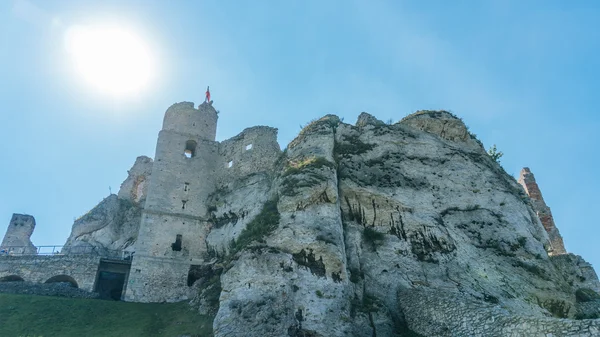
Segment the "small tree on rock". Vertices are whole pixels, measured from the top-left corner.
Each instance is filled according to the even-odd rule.
[[[503,156],[503,152],[497,150],[496,144],[494,144],[488,151],[488,153],[493,160],[497,162],[500,162],[500,158]]]

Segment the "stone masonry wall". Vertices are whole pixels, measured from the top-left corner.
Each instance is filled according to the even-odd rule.
[[[265,126],[255,126],[257,127],[248,128],[236,136],[224,141],[219,144],[219,161],[217,164],[217,172],[220,184],[225,184],[231,181],[253,173],[272,170],[274,164],[281,152],[277,140],[277,129]]]
[[[407,289],[399,292],[398,299],[408,325],[411,330],[426,336],[529,336],[533,337],[586,336],[598,336],[600,332],[600,320],[576,320],[529,316],[513,315],[496,304],[496,306],[480,301],[468,299],[465,294],[415,289]]]
[[[198,109],[194,109],[194,102],[181,102],[174,104],[167,109],[163,122],[163,130],[177,131],[184,134],[201,135],[204,140],[214,141],[216,136],[216,127],[218,116],[217,112],[210,104],[204,103],[199,105]]]
[[[144,302],[173,302],[182,301],[191,298],[195,288],[187,286],[187,278],[190,267],[190,261],[171,259],[157,258],[146,256],[140,256],[136,254],[131,269],[127,285],[127,290],[125,296],[125,301]]]
[[[550,208],[546,205],[541,192],[536,182],[533,173],[526,167],[521,170],[520,176],[518,181],[523,187],[530,198],[534,209],[548,234],[552,245],[552,249],[549,253],[549,255],[555,255],[566,254],[562,236],[560,234],[558,229],[555,225]]]
[[[217,113],[211,105],[206,103],[201,104],[198,109],[194,109],[193,103],[184,102],[173,105],[166,112],[162,130],[159,133],[151,176],[148,183],[148,193],[141,219],[135,255],[132,262],[132,272],[129,278],[125,299],[129,301],[150,302],[175,301],[187,298],[187,275],[190,265],[202,260],[207,250],[205,240],[208,227],[205,221],[207,210],[207,198],[215,189],[216,164],[218,157],[218,144],[215,140]]]
[[[19,276],[25,281],[43,283],[55,276],[65,275],[73,278],[76,282],[79,288],[88,291],[93,291],[93,289],[100,258],[96,256],[72,255],[56,255],[52,256],[0,256],[0,279],[9,276]]]
[[[36,225],[34,217],[30,215],[18,214],[13,214],[0,248],[10,250],[16,253],[22,254],[23,253],[29,254],[38,252],[35,247],[31,242],[30,239]]]

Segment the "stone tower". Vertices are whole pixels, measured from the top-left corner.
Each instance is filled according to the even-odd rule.
[[[165,113],[163,127],[159,134],[154,163],[148,185],[148,193],[141,219],[140,228],[125,297],[127,301],[154,302],[181,300],[187,298],[189,291],[187,284],[188,273],[191,265],[201,264],[206,254],[205,238],[208,231],[206,219],[207,208],[206,199],[215,188],[215,172],[218,153],[218,144],[215,140],[218,114],[211,104],[203,103],[195,110],[193,103],[184,102],[172,105]]]
[[[36,247],[31,243],[30,238],[36,225],[34,217],[30,215],[18,214],[13,214],[0,248],[16,254],[35,254],[37,251]]]
[[[550,208],[546,204],[533,174],[528,167],[526,167],[521,170],[518,182],[522,185],[531,200],[534,211],[535,211],[548,234],[553,249],[549,251],[549,255],[557,255],[566,254],[562,236],[561,236],[559,231],[554,222]]]

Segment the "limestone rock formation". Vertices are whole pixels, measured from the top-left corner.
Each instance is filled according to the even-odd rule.
[[[155,161],[143,156],[137,159],[118,195],[111,195],[75,223],[64,251],[83,249],[136,251],[127,279],[125,300],[147,302],[189,300],[201,313],[214,315],[214,336],[415,336],[484,336],[488,335],[543,336],[590,336],[600,333],[600,314],[600,283],[592,267],[580,257],[566,253],[556,227],[529,170],[524,171],[520,180],[525,189],[491,158],[461,120],[447,111],[419,111],[392,125],[363,112],[355,125],[344,123],[336,116],[328,115],[307,125],[282,153],[276,141],[277,129],[261,126],[250,128],[224,142],[215,142],[218,114],[210,104],[176,103],[167,110],[158,141]]]
[[[147,182],[152,172],[153,160],[146,156],[139,156],[136,160],[132,168],[128,172],[128,177],[121,185],[118,195],[118,199],[129,201],[139,206],[139,205],[143,206],[147,193]]]
[[[120,251],[124,250],[131,253],[135,251],[135,243],[137,239],[142,210],[147,194],[147,181],[151,174],[153,161],[150,157],[140,156],[136,160],[133,166],[128,172],[128,176],[121,186],[118,195],[112,194],[87,213],[74,222],[71,233],[63,249],[63,253],[70,254],[77,254],[95,252],[101,255],[108,255],[121,254]]]
[[[593,270],[579,257],[567,255],[560,261],[551,260],[546,250],[552,247],[549,237],[521,186],[495,162],[459,119],[444,111],[420,111],[393,125],[387,125],[363,112],[356,125],[349,125],[330,115],[310,124],[290,144],[275,164],[273,172],[229,182],[231,189],[218,197],[218,213],[227,210],[227,219],[215,219],[207,241],[217,265],[223,270],[220,279],[221,290],[214,326],[215,336],[401,336],[408,330],[429,336],[510,334],[527,335],[592,335],[599,331],[599,321],[558,320],[558,318],[595,317],[600,306],[595,297],[600,284]],[[462,306],[460,317],[453,317],[453,303]],[[587,301],[577,300],[577,294],[590,294]]]

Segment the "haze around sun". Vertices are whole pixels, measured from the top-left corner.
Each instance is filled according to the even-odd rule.
[[[65,36],[65,44],[72,66],[84,82],[92,88],[102,93],[121,96],[142,92],[153,78],[155,71],[155,65],[148,44],[133,30],[123,25],[109,24],[95,24],[93,25],[73,25],[66,29]]]

